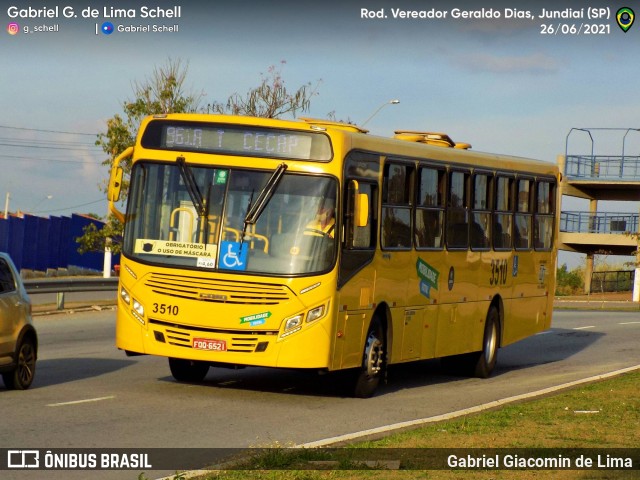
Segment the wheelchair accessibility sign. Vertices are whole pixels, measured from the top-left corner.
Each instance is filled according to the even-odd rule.
[[[234,242],[226,241],[222,241],[221,244],[219,262],[219,268],[231,270],[246,270],[248,247],[247,243]]]

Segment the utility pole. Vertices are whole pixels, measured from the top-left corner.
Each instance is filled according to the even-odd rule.
[[[5,206],[4,213],[4,218],[7,219],[8,219],[9,204],[10,198],[10,194],[8,191],[6,194]]]

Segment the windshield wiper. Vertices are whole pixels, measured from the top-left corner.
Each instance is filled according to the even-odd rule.
[[[249,202],[248,210],[245,216],[244,221],[241,242],[243,241],[246,231],[248,225],[253,225],[256,223],[271,199],[275,191],[287,168],[287,165],[283,162],[275,170],[258,196],[255,202]]]
[[[176,160],[180,169],[180,173],[182,177],[191,200],[200,218],[206,216],[207,212],[206,204],[203,196],[198,186],[190,166],[187,165],[185,157],[179,156]]]

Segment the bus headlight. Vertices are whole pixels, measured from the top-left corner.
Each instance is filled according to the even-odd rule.
[[[322,305],[317,307],[310,310],[307,315],[306,322],[310,323],[319,319],[323,317],[325,313],[325,305]]]
[[[123,301],[128,305],[130,305],[131,299],[131,298],[127,290],[123,287],[121,287],[120,291],[120,295]]]
[[[132,307],[131,312],[136,319],[144,325],[145,324],[144,315],[144,308],[142,304],[134,298],[132,300]]]
[[[286,320],[285,321],[284,330],[285,334],[291,330],[297,329],[296,330],[300,328],[303,320],[303,314],[299,314]]]

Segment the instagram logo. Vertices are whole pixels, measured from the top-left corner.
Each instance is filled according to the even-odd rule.
[[[19,33],[20,28],[18,23],[12,22],[7,25],[7,32],[11,35],[15,35]]]

